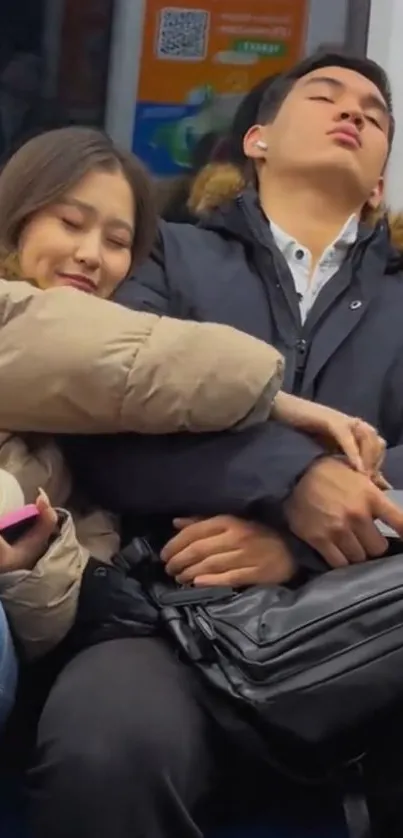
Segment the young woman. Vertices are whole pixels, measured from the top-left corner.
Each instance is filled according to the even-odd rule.
[[[120,152],[106,136],[92,129],[66,128],[30,140],[9,162],[0,176],[0,243],[3,255],[0,274],[9,279],[26,279],[30,284],[0,281],[0,370],[2,385],[0,427],[9,429],[0,434],[0,466],[14,473],[22,487],[27,504],[35,501],[41,486],[55,506],[68,506],[74,515],[60,519],[59,536],[46,551],[38,549],[38,530],[20,549],[0,545],[0,593],[13,627],[29,658],[41,655],[63,638],[74,620],[80,581],[90,552],[107,561],[120,544],[114,521],[104,513],[84,507],[74,496],[69,475],[58,447],[49,437],[16,436],[10,431],[126,431],[159,432],[211,430],[266,418],[280,380],[281,360],[277,352],[228,328],[175,321],[150,315],[132,313],[96,298],[109,296],[117,285],[150,251],[155,231],[155,211],[151,183],[139,162],[132,155]],[[48,516],[44,531],[46,543],[53,518]]]

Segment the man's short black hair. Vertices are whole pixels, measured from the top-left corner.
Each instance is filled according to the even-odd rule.
[[[274,120],[282,104],[297,81],[317,69],[328,67],[343,67],[354,71],[371,81],[379,90],[387,106],[390,115],[389,138],[389,144],[391,148],[395,129],[390,82],[386,73],[381,66],[371,59],[364,57],[358,57],[344,52],[329,52],[317,51],[312,55],[295,65],[289,72],[279,75],[272,85],[267,88],[261,100],[258,115],[258,124],[268,124]]]

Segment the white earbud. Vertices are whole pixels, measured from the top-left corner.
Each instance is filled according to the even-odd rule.
[[[260,140],[259,140],[255,142],[255,147],[259,148],[261,150],[266,151],[268,150],[268,146],[264,141]]]

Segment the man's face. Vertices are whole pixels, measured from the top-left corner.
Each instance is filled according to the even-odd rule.
[[[271,124],[253,127],[245,137],[245,152],[247,156],[267,163],[269,171],[303,172],[314,171],[349,173],[364,201],[369,200],[375,207],[381,196],[382,173],[388,156],[388,134],[390,119],[384,99],[376,86],[357,72],[342,67],[327,67],[315,70],[296,82]],[[255,144],[259,141],[267,146],[267,152]]]

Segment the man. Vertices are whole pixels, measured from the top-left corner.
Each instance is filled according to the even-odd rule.
[[[287,359],[285,389],[362,417],[379,428],[388,443],[385,471],[396,485],[403,484],[402,390],[399,377],[403,362],[400,307],[403,295],[398,256],[390,246],[384,221],[373,230],[360,223],[368,208],[376,209],[382,202],[384,171],[392,145],[394,126],[388,82],[382,70],[371,61],[326,55],[307,60],[269,86],[261,106],[259,121],[245,136],[245,153],[253,164],[258,190],[246,190],[239,198],[206,218],[198,228],[162,224],[153,257],[134,278],[122,283],[115,299],[128,307],[186,318],[225,322],[276,345]],[[293,532],[320,551],[331,567],[379,553],[379,537],[370,519],[385,514],[383,496],[337,461],[322,460],[312,469],[307,468],[316,458],[312,442],[271,426],[241,438],[161,439],[102,442],[102,462],[86,447],[91,463],[89,478],[106,503],[127,511],[200,514],[252,512],[265,521],[273,502],[289,498],[284,510]],[[314,482],[322,501],[307,509],[302,499]]]
[[[402,453],[403,278],[384,223],[370,230],[360,223],[366,208],[381,205],[384,173],[393,137],[393,118],[388,82],[382,70],[372,62],[329,55],[306,61],[271,85],[256,125],[245,137],[245,150],[254,167],[257,186],[206,219],[199,228],[163,224],[153,257],[133,280],[124,282],[115,299],[129,307],[187,318],[228,323],[276,345],[287,359],[286,389],[360,416],[379,427],[389,446],[385,474],[397,466]],[[180,579],[258,583],[288,578],[290,553],[283,539],[270,527],[282,522],[303,541],[317,549],[332,567],[382,554],[385,547],[373,520],[393,521],[402,533],[401,516],[369,479],[348,469],[340,460],[324,455],[316,442],[270,422],[264,427],[241,433],[185,437],[121,437],[85,441],[76,456],[77,473],[99,502],[127,514],[220,516],[203,522],[177,522],[181,532],[165,551],[168,570]],[[114,835],[118,838],[199,838],[195,812],[214,775],[215,757],[207,721],[195,702],[191,675],[158,639],[117,641],[109,646],[107,660],[102,645],[77,657],[58,680],[40,725],[38,766],[34,775],[38,789],[40,834],[46,838]],[[246,524],[219,514],[248,514],[266,526],[245,533]]]

